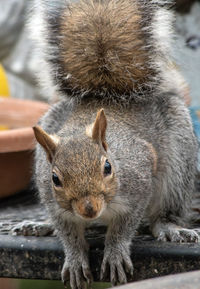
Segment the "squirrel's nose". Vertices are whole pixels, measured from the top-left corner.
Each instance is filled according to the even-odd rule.
[[[84,216],[91,218],[95,217],[97,213],[97,212],[93,207],[93,206],[89,200],[86,200],[85,203],[85,209]]]
[[[90,219],[98,217],[102,210],[104,203],[104,201],[102,197],[100,196],[95,196],[91,195],[89,196],[83,197],[76,201],[72,204],[73,207],[75,212],[79,215],[86,219]]]

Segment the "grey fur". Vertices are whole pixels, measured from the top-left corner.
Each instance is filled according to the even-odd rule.
[[[65,283],[69,277],[72,289],[83,288],[86,280],[89,284],[92,280],[88,260],[88,246],[84,238],[84,227],[94,222],[85,220],[76,214],[66,196],[61,198],[62,207],[57,200],[57,196],[52,184],[52,170],[58,167],[65,184],[65,194],[67,195],[67,185],[70,180],[74,185],[74,193],[77,199],[92,194],[95,187],[95,172],[94,164],[99,162],[102,155],[109,159],[115,172],[117,183],[114,196],[107,202],[105,194],[105,206],[97,220],[109,226],[106,236],[104,256],[101,271],[102,279],[106,273],[106,267],[110,266],[110,280],[114,284],[127,282],[126,272],[133,274],[133,268],[130,256],[130,244],[136,230],[142,222],[148,222],[154,236],[163,241],[190,242],[198,241],[198,234],[193,230],[186,229],[189,225],[187,217],[193,190],[197,156],[197,144],[188,110],[185,106],[175,82],[168,88],[169,79],[165,73],[165,69],[168,65],[168,50],[164,40],[160,40],[161,32],[156,33],[154,24],[150,23],[148,28],[153,30],[149,42],[151,43],[154,35],[154,48],[158,45],[154,64],[159,70],[158,81],[152,83],[148,90],[142,91],[142,103],[140,99],[140,93],[135,91],[130,95],[128,103],[125,95],[114,95],[109,98],[99,98],[93,94],[84,96],[80,93],[78,99],[64,94],[65,99],[54,105],[40,121],[40,125],[47,133],[56,135],[59,140],[51,165],[49,162],[43,149],[37,144],[35,159],[35,178],[42,201],[47,208],[53,224],[56,229],[64,247],[66,257],[62,272],[62,278]],[[86,133],[86,127],[95,121],[96,114],[103,106],[108,124],[106,135],[109,150],[105,153],[100,146],[94,143]],[[46,61],[49,84],[53,86],[57,92],[61,90],[58,83],[54,84],[56,73],[56,62],[50,64],[46,56],[48,44],[42,39],[44,61]],[[162,1],[139,1],[140,4],[147,4],[147,11],[159,11],[163,15]],[[51,10],[50,1],[40,1],[42,13],[47,13]],[[40,30],[44,29],[40,36],[46,31],[50,34],[44,14],[40,14],[43,22]],[[152,12],[152,19],[156,18],[157,12]],[[50,76],[53,70],[54,78]],[[51,46],[52,52],[55,46]]]
[[[111,280],[113,284],[127,282],[125,270],[132,272],[131,260],[129,256],[131,240],[141,221],[148,220],[154,236],[161,240],[193,242],[198,240],[198,235],[195,231],[182,229],[182,227],[188,227],[187,215],[194,186],[194,179],[196,166],[197,146],[188,111],[179,97],[171,92],[158,96],[158,99],[141,107],[134,104],[124,107],[109,104],[105,102],[87,101],[69,103],[65,100],[53,106],[41,121],[41,126],[49,133],[55,133],[62,138],[54,163],[57,167],[62,160],[61,171],[64,165],[69,166],[64,155],[72,154],[73,146],[76,147],[77,137],[84,145],[88,138],[85,134],[85,126],[94,121],[97,110],[103,106],[106,114],[108,123],[107,136],[107,141],[109,148],[108,158],[112,159],[112,163],[115,168],[119,184],[116,196],[110,202],[99,220],[109,226],[106,238],[104,259],[102,265],[102,278],[105,273],[107,262],[111,269]],[[86,274],[90,277],[87,255],[88,248],[84,238],[84,227],[88,224],[73,213],[59,207],[54,195],[51,185],[51,166],[46,159],[46,154],[38,144],[36,152],[36,179],[42,200],[47,207],[53,223],[56,228],[65,248],[66,260],[63,268],[62,277],[64,282],[69,269],[71,278],[71,288],[81,288],[84,279],[82,274]],[[152,167],[152,156],[146,145],[146,141],[152,143],[158,155],[158,168],[155,176]],[[83,178],[82,188],[90,181],[84,173],[80,172],[77,182]],[[74,277],[77,270],[83,273]],[[79,145],[79,154],[82,149]],[[72,144],[68,145],[71,139]],[[73,165],[76,164],[76,157]],[[80,197],[82,192],[80,188]]]

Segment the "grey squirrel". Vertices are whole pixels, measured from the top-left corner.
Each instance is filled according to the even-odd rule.
[[[36,4],[31,23],[34,37],[38,44],[38,51],[41,55],[40,79],[44,86],[61,97],[61,101],[54,104],[33,130],[38,142],[35,157],[35,178],[42,202],[47,207],[50,218],[64,247],[65,259],[62,271],[62,279],[64,283],[70,278],[71,289],[84,288],[86,281],[91,284],[92,278],[88,260],[88,245],[84,237],[84,231],[86,226],[98,221],[107,225],[104,254],[101,269],[101,278],[105,276],[107,267],[110,267],[110,280],[113,285],[127,282],[127,274],[133,275],[133,266],[130,256],[130,245],[135,232],[142,222],[147,222],[154,237],[161,241],[188,242],[196,242],[200,239],[197,232],[189,228],[188,214],[193,191],[197,157],[197,144],[188,110],[185,105],[176,75],[180,73],[171,66],[170,43],[171,26],[173,18],[169,8],[171,1],[137,0],[82,0],[73,2],[61,1],[39,0]]]

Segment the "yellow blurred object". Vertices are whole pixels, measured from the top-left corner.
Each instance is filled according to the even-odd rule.
[[[0,96],[3,97],[1,96],[5,97],[9,97],[10,96],[10,92],[8,82],[5,71],[2,65],[0,63]]]
[[[3,97],[8,97],[10,96],[10,92],[8,82],[5,71],[2,65],[0,63],[0,96]],[[0,130],[5,130],[9,128],[5,126],[1,126],[0,124]]]

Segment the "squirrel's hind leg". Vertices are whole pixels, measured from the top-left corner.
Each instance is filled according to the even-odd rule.
[[[13,227],[11,231],[12,235],[16,235],[31,236],[37,236],[37,237],[53,235],[54,234],[54,230],[52,226],[49,222],[34,222],[29,220],[25,220],[17,224]]]
[[[198,231],[199,230],[184,228],[175,224],[170,222],[166,223],[161,221],[157,221],[152,227],[152,232],[153,236],[157,238],[158,241],[163,241],[182,242],[199,242],[200,240],[200,235]]]

